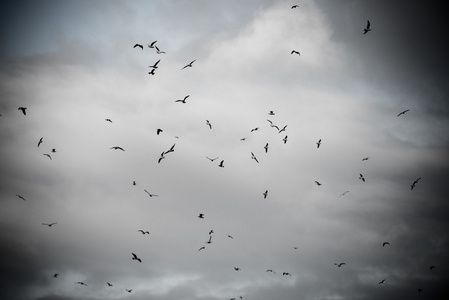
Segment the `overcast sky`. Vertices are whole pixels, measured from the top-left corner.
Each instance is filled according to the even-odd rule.
[[[434,1],[271,0],[257,1],[156,0],[152,1],[3,1],[0,5],[0,239],[0,299],[20,300],[152,299],[156,300],[285,299],[436,299],[436,295],[448,294],[449,104],[448,50],[444,6]],[[155,41],[161,53],[147,46]],[[148,72],[159,59],[153,76]],[[371,32],[363,33],[369,19]],[[133,261],[132,252],[142,259]],[[26,116],[18,108],[26,106]]]

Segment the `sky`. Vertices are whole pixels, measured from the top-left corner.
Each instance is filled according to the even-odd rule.
[[[449,81],[444,6],[434,1],[302,0],[192,1],[41,1],[1,1],[0,38],[0,299],[57,300],[150,299],[158,300],[287,299],[432,299],[448,294],[449,176]],[[154,41],[161,53],[147,46]],[[369,19],[371,30],[364,34]]]

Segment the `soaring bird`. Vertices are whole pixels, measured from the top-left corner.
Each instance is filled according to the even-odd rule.
[[[114,147],[109,148],[111,149],[125,151],[124,149],[118,146],[114,146]]]
[[[143,190],[151,197],[156,197],[159,195],[153,194],[149,192],[145,189]]]
[[[268,149],[269,147],[267,142],[266,145],[264,147],[266,154],[268,151]]]
[[[186,103],[186,99],[191,95],[189,95],[185,96],[183,99],[179,99],[174,102],[177,102]]]
[[[142,49],[140,50],[143,50],[143,45],[139,44],[136,44],[132,47],[134,48],[138,47]]]
[[[132,257],[133,255],[132,260],[136,260],[140,262],[141,264],[142,260],[138,257],[137,256],[135,253],[132,253]]]
[[[362,159],[362,161],[366,161],[370,158],[368,157],[366,157]]]
[[[111,284],[112,283],[107,282],[107,285],[110,287],[114,286]]]
[[[267,269],[266,272],[270,272],[274,273],[275,272],[271,269]]]
[[[173,144],[170,149],[166,151],[165,150],[165,154],[167,154],[171,152],[174,152],[174,148],[176,144],[175,142],[174,146]]]
[[[157,134],[158,135],[163,132],[163,130],[158,128],[156,132]]]
[[[414,181],[411,186],[411,190],[413,190],[416,184],[417,182],[418,184],[418,181],[422,178],[420,177]]]
[[[298,5],[293,5],[291,8],[291,9],[298,8],[300,6]]]
[[[245,138],[241,138],[240,141],[245,141],[247,139]]]
[[[256,131],[260,128],[258,127],[254,127],[256,128],[251,129],[251,132]]]
[[[319,186],[323,185],[319,182],[317,181],[316,181],[314,182]]]
[[[19,107],[18,110],[21,110],[24,115],[26,115],[26,109],[28,108],[24,107]]]
[[[268,194],[268,190],[266,190],[263,194],[265,200]]]
[[[113,123],[111,119],[107,118],[104,120],[111,123]]]
[[[219,164],[218,166],[224,168],[224,160],[222,160]]]
[[[251,152],[251,158],[254,159],[258,164],[259,162],[253,152]]]
[[[430,270],[432,270],[436,268],[436,267],[432,265],[431,267],[430,265]]]
[[[158,160],[158,162],[159,164],[162,160],[163,159],[165,158],[164,154],[166,153],[164,152],[162,152],[162,153]]]
[[[283,276],[288,276],[286,275],[290,276],[292,275],[288,272],[283,272]]]
[[[51,151],[52,153],[56,153],[57,152],[55,148],[54,147]]]
[[[273,124],[274,123],[270,120],[268,119],[266,120],[270,123],[270,127],[274,127],[275,128],[279,131],[279,127],[277,125]]]
[[[300,55],[300,52],[296,51],[297,50],[293,50],[292,49],[291,54],[295,54]]]
[[[340,196],[344,196],[345,194],[349,192],[350,191],[345,191],[345,192],[340,195]]]
[[[56,222],[52,222],[54,223],[40,223],[43,225],[50,227],[58,223]]]
[[[184,66],[181,70],[182,70],[188,67],[192,67],[192,65],[196,60],[196,59],[192,61],[188,64]]]
[[[359,174],[359,179],[361,179],[364,183],[365,181],[365,179],[363,175],[361,174]]]
[[[37,147],[41,146],[40,145],[43,141],[43,137],[41,137],[38,143]]]
[[[384,279],[380,281],[379,284],[383,284],[384,283],[386,279]]]
[[[268,115],[275,115],[274,111],[270,110],[272,111],[269,111]]]
[[[144,235],[146,234],[150,234],[149,231],[139,230],[137,231],[140,232]]]
[[[236,271],[240,271],[241,269],[237,267],[234,267],[235,272]]]
[[[129,293],[133,292],[132,291],[132,289],[124,289]]]
[[[161,60],[159,59],[158,61],[153,64],[154,65],[148,66],[151,68],[156,69],[159,67],[157,66],[158,64]]]
[[[369,31],[371,31],[370,26],[370,22],[368,19],[366,27],[364,30],[364,34],[365,34]]]
[[[203,246],[201,247],[200,247],[198,251],[200,251],[206,248]]]
[[[204,214],[202,213],[201,212],[198,216],[198,218],[204,219]]]
[[[155,75],[155,69],[154,68],[149,72],[147,73],[150,75]]]
[[[18,194],[16,194],[16,196],[25,201],[27,200],[22,196]]]
[[[215,232],[212,230],[210,230],[209,232],[209,236],[210,235]]]
[[[153,47],[156,49],[157,54],[164,54],[167,52],[162,51],[156,46]]]
[[[390,245],[390,243],[388,242],[384,242],[383,245],[384,248],[386,245]]]
[[[211,130],[212,128],[212,126],[209,120],[206,120],[206,126],[207,124],[210,128]]]
[[[206,158],[212,162],[217,159],[220,157],[213,158],[210,158],[206,156]]]
[[[52,156],[51,158],[50,154],[45,154],[47,153],[43,154],[44,155],[50,158],[50,160],[52,160]]]
[[[158,40],[154,41],[150,44],[148,44],[149,49],[150,48],[154,48],[154,46],[157,41]]]
[[[319,148],[321,144],[321,139],[319,139],[319,141],[315,144],[317,144],[317,148]]]
[[[86,286],[88,285],[83,282],[78,281],[80,282],[75,282],[75,284],[78,284]]]
[[[57,273],[56,273],[52,276],[55,278],[56,278],[60,275]]]
[[[406,110],[405,110],[401,112],[397,115],[398,117],[404,114],[410,110],[408,109]]]
[[[333,264],[337,266],[340,267],[346,264],[347,263],[342,262],[344,263],[335,263]]]
[[[233,239],[233,236],[232,236],[228,234],[228,237],[232,239]]]
[[[136,185],[136,181],[133,181],[132,185],[133,183],[134,187]]]
[[[212,243],[211,238],[212,240],[212,234],[211,236],[210,234],[209,239],[206,243],[208,243],[208,244]]]
[[[286,144],[288,136],[286,135],[283,140],[284,142],[284,144]]]

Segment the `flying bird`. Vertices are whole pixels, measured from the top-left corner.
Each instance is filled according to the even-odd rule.
[[[132,260],[136,260],[140,262],[141,264],[142,260],[138,257],[137,256],[135,253],[132,253],[132,257],[133,255]]]
[[[269,270],[266,270],[266,272],[270,272],[274,273],[275,272],[271,269],[267,269]]]
[[[284,142],[285,145],[287,141],[287,137],[289,136],[286,135],[283,140]]]
[[[50,160],[52,160],[52,156],[51,158],[50,154],[42,154],[50,158]]]
[[[360,179],[364,182],[365,182],[365,179],[363,175],[362,174],[358,174],[360,175],[359,178]]]
[[[155,69],[154,68],[149,72],[147,73],[150,75],[155,75]]]
[[[286,130],[286,127],[289,125],[285,125],[282,129],[280,129],[278,133],[280,133]]]
[[[256,157],[253,153],[252,151],[251,154],[251,158],[254,159],[258,164],[259,162]]]
[[[157,54],[164,54],[167,52],[162,51],[156,46],[153,47],[156,49]]]
[[[26,115],[26,109],[28,108],[24,107],[19,107],[18,110],[21,110],[24,115]]]
[[[208,244],[212,243],[211,238],[212,240],[212,234],[211,236],[210,234],[209,239],[206,243],[208,243]]]
[[[266,190],[263,194],[265,200],[268,194],[268,190]]]
[[[182,70],[188,67],[192,67],[192,65],[196,60],[196,59],[192,61],[188,64],[184,66],[181,70]]]
[[[165,152],[165,154],[167,154],[171,152],[174,152],[174,148],[176,144],[175,142],[174,146],[173,144],[170,149]]]
[[[182,100],[180,99],[176,100],[175,102],[177,102],[186,103],[186,99],[191,95],[189,95],[185,96]]]
[[[198,218],[204,219],[204,214],[202,213],[201,212],[198,216]]]
[[[209,235],[210,235],[215,232],[212,230],[210,230]]]
[[[233,236],[232,236],[228,234],[228,237],[232,239],[233,239]]]
[[[270,123],[270,127],[274,127],[275,128],[279,131],[279,127],[277,125],[273,124],[274,123],[270,120],[268,119],[266,120]]]
[[[143,50],[143,45],[139,44],[136,44],[132,47],[134,48],[138,47],[142,49],[140,50]]]
[[[319,141],[315,144],[317,144],[317,148],[319,148],[321,144],[321,139],[319,139]]]
[[[213,158],[210,158],[206,156],[206,158],[212,162],[217,159],[220,157]]]
[[[436,268],[436,267],[432,265],[431,267],[430,265],[430,270],[432,270]]]
[[[200,247],[198,251],[200,251],[206,248],[203,246],[201,247]]]
[[[383,284],[385,281],[385,279],[384,279],[380,281],[379,284]]]
[[[237,267],[234,267],[235,272],[236,271],[240,271],[241,269]]]
[[[422,178],[420,177],[414,181],[411,186],[411,190],[413,190],[416,184],[417,182],[418,184],[418,181]]]
[[[269,147],[267,142],[266,145],[264,147],[266,154],[268,151],[268,149]]]
[[[344,196],[345,194],[349,192],[350,191],[345,191],[345,192],[340,195],[340,196]]]
[[[132,291],[132,289],[124,289],[129,293],[133,292]]]
[[[368,19],[366,27],[364,30],[364,34],[365,34],[369,31],[371,31],[370,26],[370,22]]]
[[[164,151],[159,158],[158,161],[158,163],[162,162],[160,161],[165,158],[164,154],[166,153]]]
[[[384,248],[386,245],[390,245],[390,243],[388,242],[384,242],[383,245]]]
[[[288,272],[283,272],[283,276],[288,276],[286,275],[290,276],[292,275]]]
[[[335,263],[333,264],[337,266],[340,267],[346,264],[347,263]]]
[[[404,114],[409,111],[411,110],[408,109],[406,110],[405,110],[401,112],[397,115],[398,117]]]
[[[157,134],[158,135],[163,132],[163,130],[158,128],[156,132]]]
[[[52,153],[56,153],[57,152],[55,148],[54,147],[51,151]]]
[[[151,197],[156,197],[159,195],[153,194],[149,192],[145,189],[143,190]]]
[[[224,160],[222,160],[219,164],[218,166],[224,168]]]
[[[149,231],[139,230],[137,231],[140,232],[144,235],[146,234],[150,234]]]
[[[148,44],[149,49],[150,48],[154,48],[154,46],[157,41],[158,40],[154,41],[150,44]]]
[[[110,287],[114,286],[111,284],[112,283],[107,282],[107,285]]]
[[[148,67],[155,69],[157,69],[159,67],[157,66],[158,64],[161,60],[159,59],[157,62],[150,66]]]
[[[314,182],[319,186],[323,185],[319,182],[317,181],[316,181]]]
[[[275,115],[274,111],[270,110],[272,111],[269,111],[268,115]]]
[[[366,157],[362,159],[362,161],[366,161],[370,158],[368,157]]]
[[[16,196],[25,201],[27,200],[22,196],[18,194],[16,194]]]
[[[54,223],[40,223],[43,225],[50,227],[58,223],[56,222],[52,222]]]
[[[88,285],[84,283],[79,281],[80,282],[75,282],[75,284],[78,284],[86,286]]]
[[[123,148],[116,146],[109,148],[111,149],[125,151]]]
[[[207,124],[210,128],[211,130],[212,128],[212,126],[209,120],[206,120],[206,126]]]
[[[41,137],[38,143],[38,147],[37,145],[38,148],[43,141],[43,137]]]
[[[113,123],[111,119],[107,118],[104,120],[111,123]]]
[[[251,129],[251,132],[256,131],[260,128],[258,127],[254,127],[256,128]]]
[[[136,181],[133,181],[132,185],[133,183],[134,187],[136,185]]]
[[[291,54],[295,54],[300,55],[300,52],[296,51],[297,50],[293,50],[292,49]]]
[[[52,276],[55,278],[56,278],[60,275],[57,273],[56,273]]]
[[[298,8],[300,6],[298,5],[293,5],[291,8],[291,9]]]

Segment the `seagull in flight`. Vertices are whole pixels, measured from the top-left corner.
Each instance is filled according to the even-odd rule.
[[[153,47],[156,49],[157,54],[164,54],[167,52],[162,51],[156,46]]]
[[[277,125],[273,124],[274,123],[270,120],[268,119],[266,120],[270,123],[270,127],[274,127],[275,128],[279,131],[279,127]]]
[[[342,262],[344,263],[335,263],[333,264],[337,266],[340,267],[346,264],[347,263]]]
[[[364,182],[365,182],[365,179],[363,175],[362,174],[358,174],[360,175],[359,178],[360,179]]]
[[[270,110],[272,111],[269,111],[268,115],[275,115],[274,111]]]
[[[123,148],[116,146],[109,148],[111,149],[125,151]]]
[[[224,168],[224,160],[222,160],[219,164],[218,166]]]
[[[26,115],[26,109],[28,108],[24,107],[19,107],[18,110],[21,110],[24,115]]]
[[[267,142],[266,145],[264,147],[266,154],[268,151],[268,149],[269,147]]]
[[[417,182],[418,184],[418,181],[422,178],[420,177],[414,181],[411,186],[411,190],[413,190],[416,184]]]
[[[200,247],[198,251],[200,251],[206,248],[203,246],[201,247]]]
[[[113,123],[111,119],[107,118],[104,120],[111,123]]]
[[[369,31],[371,31],[370,26],[370,22],[368,19],[366,27],[364,30],[364,34],[365,34]]]
[[[284,142],[284,144],[286,144],[288,136],[286,135],[283,140]]]
[[[143,50],[143,45],[139,44],[136,44],[132,47],[134,48],[138,47],[142,49],[140,50]]]
[[[43,154],[44,155],[50,158],[50,160],[52,160],[52,156],[51,158],[50,154],[45,154],[47,153]]]
[[[51,151],[52,153],[56,153],[57,152],[55,148],[54,147]]]
[[[362,161],[366,161],[370,158],[368,157],[366,157],[362,159]]]
[[[137,231],[140,232],[144,235],[146,234],[150,234],[149,231],[139,230]]]
[[[240,271],[241,269],[237,267],[234,267],[235,272],[236,271]]]
[[[189,95],[185,96],[182,100],[180,99],[176,100],[175,102],[179,102],[186,103],[186,99],[191,95]]]
[[[201,212],[198,216],[198,218],[204,219],[204,214],[202,213]]]
[[[280,133],[286,130],[286,127],[289,125],[285,125],[282,129],[280,129],[278,133]]]
[[[232,239],[233,239],[233,236],[232,236],[228,234],[228,237]]]
[[[251,129],[251,132],[256,131],[260,128],[258,127],[254,127],[256,128]]]
[[[157,41],[158,40],[154,41],[150,44],[148,44],[149,49],[150,48],[154,48],[154,46]]]
[[[251,158],[254,159],[258,164],[259,162],[253,152],[251,152]]]
[[[86,286],[88,285],[84,283],[79,281],[80,282],[75,282],[75,284],[78,284]]]
[[[159,59],[157,62],[150,66],[148,67],[155,69],[157,69],[159,67],[157,66],[158,64],[161,60]]]
[[[390,243],[388,242],[383,242],[383,247],[387,246],[385,245],[390,245]]]
[[[319,139],[319,141],[315,144],[317,144],[317,148],[319,148],[321,144],[321,139]]]
[[[206,243],[211,244],[212,243],[211,238],[212,240],[212,234],[211,236],[210,234],[209,239]]]
[[[143,190],[151,197],[156,197],[159,195],[153,194],[152,194],[145,189]]]
[[[207,124],[210,128],[211,130],[212,128],[212,126],[209,120],[206,120],[206,126]]]
[[[319,186],[323,185],[319,182],[317,181],[316,181],[314,182]]]
[[[349,192],[350,191],[345,191],[345,192],[340,195],[340,196],[344,196],[345,194]]]
[[[43,225],[50,227],[58,223],[56,222],[52,222],[54,223],[40,223]]]
[[[124,289],[129,293],[133,292],[132,291],[132,289]]]
[[[147,73],[150,75],[155,75],[155,68],[154,68],[149,72]]]
[[[266,190],[263,194],[265,200],[268,194],[268,190]]]
[[[431,267],[430,265],[430,270],[432,270],[436,268],[436,267],[432,265]]]
[[[404,114],[409,111],[411,110],[408,109],[406,110],[405,110],[401,112],[397,115],[398,117]]]
[[[156,132],[157,134],[158,135],[163,132],[163,130],[158,128]]]
[[[192,61],[188,64],[184,66],[181,70],[182,70],[188,67],[192,67],[192,65],[196,60],[196,59]]]
[[[60,275],[57,273],[56,273],[52,276],[55,278],[56,278]]]
[[[298,8],[300,6],[298,5],[293,5],[291,8],[291,9]]]
[[[112,283],[107,282],[107,285],[110,287],[114,286],[111,284]]]
[[[213,158],[210,158],[206,156],[206,158],[212,162],[217,159],[220,157]]]
[[[26,199],[22,196],[18,194],[15,195],[24,201],[26,201]]]
[[[138,257],[137,256],[135,253],[132,253],[132,257],[133,255],[132,260],[136,260],[140,262],[141,264],[142,260]]]
[[[300,56],[300,52],[296,51],[297,50],[293,50],[292,49],[291,54],[296,54]]]
[[[41,137],[38,143],[37,147],[41,146],[40,145],[43,141],[43,137]]]
[[[383,284],[385,281],[385,279],[384,279],[380,281],[379,284]]]

